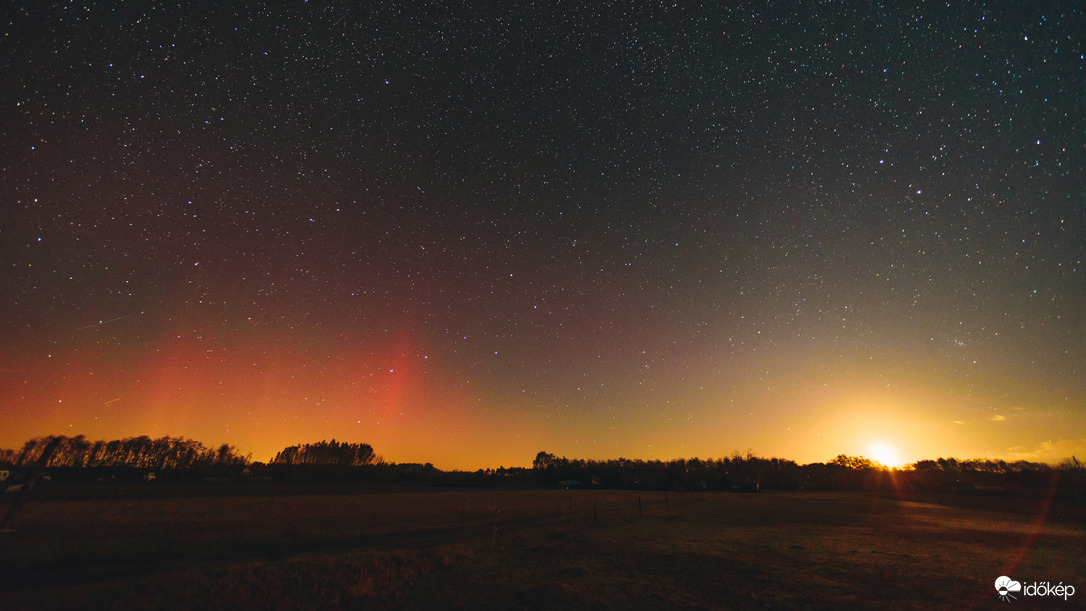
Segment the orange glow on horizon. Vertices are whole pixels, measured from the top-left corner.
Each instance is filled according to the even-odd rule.
[[[1019,455],[999,449],[1013,447],[1015,434],[1029,424],[1008,410],[996,416],[972,415],[968,425],[954,420],[957,411],[965,418],[979,411],[972,404],[956,405],[919,391],[884,397],[867,389],[844,389],[774,399],[794,406],[790,413],[778,409],[709,411],[695,392],[681,399],[690,405],[687,418],[675,418],[672,412],[653,409],[651,403],[613,419],[605,404],[583,412],[571,407],[556,410],[530,394],[501,391],[442,367],[417,338],[402,332],[392,341],[343,342],[331,351],[312,351],[289,334],[230,347],[211,346],[197,337],[175,334],[148,357],[109,363],[90,357],[58,359],[46,354],[0,373],[0,400],[13,409],[6,414],[0,447],[17,448],[29,438],[52,434],[84,434],[93,439],[112,439],[141,435],[186,437],[211,446],[228,442],[258,461],[267,461],[286,446],[328,440],[370,443],[378,455],[391,462],[429,462],[442,469],[530,466],[536,452],[543,450],[569,457],[604,460],[621,457],[650,460],[727,457],[736,451],[794,460],[800,463],[827,462],[839,454],[864,456],[892,467],[940,457],[1046,460],[1057,461],[1083,449],[1070,443],[1024,446]],[[49,380],[51,384],[29,384],[30,379]],[[750,396],[750,404],[768,398]]]

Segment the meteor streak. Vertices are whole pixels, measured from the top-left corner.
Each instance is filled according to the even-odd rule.
[[[115,322],[129,318],[137,314],[129,314],[126,315],[107,320],[101,321],[77,328],[76,331],[80,331],[96,327]],[[143,312],[139,312],[139,314],[143,314]]]

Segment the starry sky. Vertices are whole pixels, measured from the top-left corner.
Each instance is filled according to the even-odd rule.
[[[539,450],[582,459],[725,457],[738,450],[814,463],[888,444],[906,461],[947,456],[1055,461],[1086,453],[1086,12],[1075,2],[545,2],[194,3],[5,2],[0,40],[0,207],[0,447],[17,448],[34,436],[86,434],[91,439],[170,435],[232,445],[262,461],[287,445],[330,439],[369,443],[387,460],[456,469],[529,465]]]

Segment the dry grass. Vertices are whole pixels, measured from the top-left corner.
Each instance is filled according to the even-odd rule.
[[[1084,522],[1040,520],[1027,514],[836,494],[643,493],[620,491],[425,490],[278,496],[238,496],[37,501],[26,504],[12,523],[15,532],[0,534],[0,608],[443,608],[842,608],[892,605],[896,608],[969,607],[995,601],[994,578],[1007,573],[1018,580],[1073,584],[1086,596],[1086,574],[1081,551],[1086,545]]]

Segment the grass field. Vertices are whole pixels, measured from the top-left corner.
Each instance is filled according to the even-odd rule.
[[[0,609],[154,608],[289,609],[338,608],[531,609],[730,608],[965,608],[1001,606],[992,583],[1003,574],[1023,582],[1069,583],[1079,590],[1070,600],[1018,596],[1017,607],[1073,608],[1086,597],[1086,526],[1081,507],[1062,506],[1045,513],[1043,503],[991,498],[967,506],[835,493],[679,493],[578,490],[400,489],[313,489],[309,495],[269,488],[258,494],[219,488],[212,495],[198,489],[99,493],[53,492],[30,498],[0,535]]]

